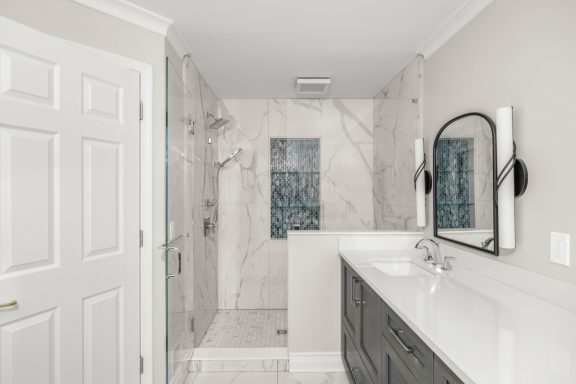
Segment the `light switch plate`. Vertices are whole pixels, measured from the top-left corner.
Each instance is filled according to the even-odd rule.
[[[569,234],[552,232],[550,234],[550,261],[554,263],[566,266],[570,266],[570,239]]]

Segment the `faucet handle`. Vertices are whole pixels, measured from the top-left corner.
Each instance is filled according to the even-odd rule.
[[[450,264],[450,260],[454,260],[455,258],[456,257],[449,256],[445,256],[443,259],[442,266],[441,264],[441,269],[444,270],[448,271],[453,269],[453,267],[451,263]]]

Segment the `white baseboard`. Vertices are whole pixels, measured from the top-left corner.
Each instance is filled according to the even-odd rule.
[[[289,353],[289,368],[290,372],[343,372],[345,371],[342,359],[341,353],[337,352],[315,352],[313,353]]]

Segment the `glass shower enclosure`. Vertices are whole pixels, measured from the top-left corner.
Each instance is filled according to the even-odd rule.
[[[199,346],[217,310],[217,230],[216,226],[217,202],[216,168],[214,164],[217,155],[218,135],[216,131],[206,128],[218,113],[218,103],[216,97],[188,59],[175,63],[166,58],[166,71],[165,186],[165,239],[166,311],[166,384],[182,384],[186,379],[194,349]]]
[[[192,195],[191,190],[193,166],[193,142],[190,138],[193,127],[193,95],[186,86],[175,64],[166,59],[166,123],[165,140],[166,144],[165,163],[166,182],[165,231],[165,247],[166,303],[166,370],[167,374],[166,383],[182,383],[185,379],[194,345],[193,330],[193,303],[191,299],[192,279],[192,219],[189,215]]]

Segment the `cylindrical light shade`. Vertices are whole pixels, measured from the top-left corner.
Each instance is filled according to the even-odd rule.
[[[424,170],[418,177],[416,181],[416,200],[417,222],[417,227],[422,228],[426,226],[426,218],[425,195],[425,175]],[[415,170],[418,170],[424,160],[424,139],[415,139]]]
[[[515,198],[514,189],[514,170],[512,169],[498,189],[498,236],[500,248],[509,249],[513,249],[516,247],[515,240],[515,222],[514,218],[515,210],[514,202]],[[499,174],[513,155],[514,149],[513,126],[513,107],[503,107],[496,110],[496,122],[497,161],[497,169]]]

